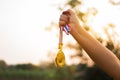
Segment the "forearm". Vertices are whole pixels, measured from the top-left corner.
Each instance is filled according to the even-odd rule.
[[[116,56],[109,50],[102,45],[101,44],[100,42],[95,39],[90,35],[81,27],[78,25],[76,26],[72,26],[71,34],[77,41],[81,46],[88,54],[99,67],[100,67],[110,75],[113,77],[116,77],[119,73],[120,75],[120,62]]]

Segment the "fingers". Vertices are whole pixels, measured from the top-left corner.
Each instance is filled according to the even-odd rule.
[[[64,10],[60,17],[59,22],[59,26],[64,26],[69,23],[70,17],[76,14],[70,9],[69,9],[65,11]]]
[[[76,14],[70,9],[69,9],[65,11],[64,10],[63,14],[72,15]]]
[[[68,22],[69,17],[66,15],[61,15],[60,17],[60,21],[63,21]]]
[[[59,25],[62,26],[66,26],[64,25],[68,24],[69,20],[69,17],[67,15],[63,14],[60,16]]]

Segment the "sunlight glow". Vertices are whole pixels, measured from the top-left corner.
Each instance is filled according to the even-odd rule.
[[[45,0],[41,2],[40,0],[11,0],[7,0],[3,1],[4,0],[0,1],[0,56],[1,54],[0,59],[2,59],[4,60],[9,64],[23,63],[30,62],[37,64],[39,64],[40,60],[44,58],[44,60],[46,60],[45,56],[48,50],[54,48],[56,43],[55,34],[51,33],[47,33],[44,29],[50,25],[51,21],[58,22],[59,12],[53,5],[61,1],[57,0],[53,2],[49,0]]]
[[[56,37],[56,34],[58,34],[58,30],[54,29],[53,30],[49,32],[45,31],[45,28],[49,26],[50,26],[51,23],[52,21],[56,23],[57,24],[61,13],[56,6],[65,4],[65,0],[54,0],[56,1],[46,0],[41,1],[39,0],[1,0],[0,3],[0,59],[2,59],[6,61],[9,64],[26,63],[41,64],[44,62],[50,61],[54,61],[54,58],[57,52],[58,42],[58,37]],[[120,32],[120,11],[119,9],[111,5],[113,4],[108,3],[108,0],[83,0],[84,4],[81,10],[86,11],[87,11],[88,8],[95,7],[98,11],[97,15],[89,17],[88,25],[92,27],[90,28],[94,31],[96,31],[101,34],[101,36],[105,38],[103,30],[104,27],[110,23],[114,23],[115,27],[115,30],[117,30],[117,32]],[[75,51],[73,50],[68,49],[64,48],[64,51],[66,56],[67,64],[70,65],[73,63],[77,64],[82,60],[76,59],[78,58],[72,59],[69,57],[72,55],[74,55]],[[73,42],[71,43],[76,43],[76,41],[70,36],[68,36],[64,35],[64,44],[68,43],[66,42],[71,42],[71,39]],[[52,27],[58,27],[56,26],[51,26]],[[119,0],[115,0],[117,1]]]
[[[101,38],[102,36],[105,40],[106,38],[104,34],[104,29],[103,31],[104,27],[105,27],[109,24],[111,23],[115,25],[115,29],[116,27],[117,29],[120,25],[119,21],[120,23],[120,13],[119,8],[117,8],[108,2],[110,0],[94,0],[90,1],[88,0],[83,1],[85,2],[85,7],[83,7],[84,9],[92,7],[96,8],[98,12],[96,13],[98,14],[93,17],[89,17],[91,18],[88,23],[89,27],[90,25],[92,30],[93,28],[93,31],[95,31],[100,34],[101,34]],[[120,31],[118,28],[117,31],[118,32],[120,32]]]

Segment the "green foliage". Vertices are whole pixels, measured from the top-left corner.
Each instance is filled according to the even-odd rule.
[[[7,68],[7,65],[5,61],[1,60],[0,61],[0,70],[3,70]]]
[[[3,71],[4,70],[0,70],[0,80],[70,80],[72,78],[72,74],[70,72],[70,68],[66,66],[66,67],[61,68],[57,68],[54,66],[52,65],[54,64],[50,64],[50,66],[46,67],[42,68],[44,67],[36,66],[32,65],[32,64],[19,64],[15,65],[10,66],[12,65],[9,66],[8,64],[8,68],[7,68]],[[31,65],[33,66],[32,67],[31,69]]]
[[[76,68],[77,75],[75,76],[75,80],[114,80],[110,77],[103,71],[95,65],[91,67],[87,67],[87,65],[85,64],[79,64]]]
[[[15,65],[15,69],[19,69],[28,70],[37,69],[37,66],[35,66],[29,63],[30,64],[19,64]]]
[[[96,66],[95,65],[92,67],[88,67],[87,64],[80,64],[76,66],[77,65],[65,66],[62,68],[58,68],[54,66],[56,65],[50,64],[49,65],[45,67],[41,66],[35,66],[33,65],[31,64],[18,64],[16,65],[7,65],[7,68],[3,70],[0,70],[0,80],[111,80],[113,79],[109,77],[109,76]],[[31,67],[31,65],[33,66],[32,67],[32,68],[29,68],[28,66],[29,66]],[[20,67],[17,66],[20,65]],[[26,68],[25,66],[26,66],[27,66]]]

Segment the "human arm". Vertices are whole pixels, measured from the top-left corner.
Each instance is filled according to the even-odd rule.
[[[71,30],[70,33],[76,40],[87,53],[96,64],[101,68],[108,74],[116,80],[120,80],[120,62],[118,58],[108,49],[105,47],[98,41],[94,38],[86,31],[84,30],[86,29],[82,28],[77,17],[73,11],[71,10],[66,10],[68,11],[64,11],[69,14],[69,16],[67,15],[62,14],[60,18],[59,25],[59,26],[63,26],[67,24],[71,26]]]

